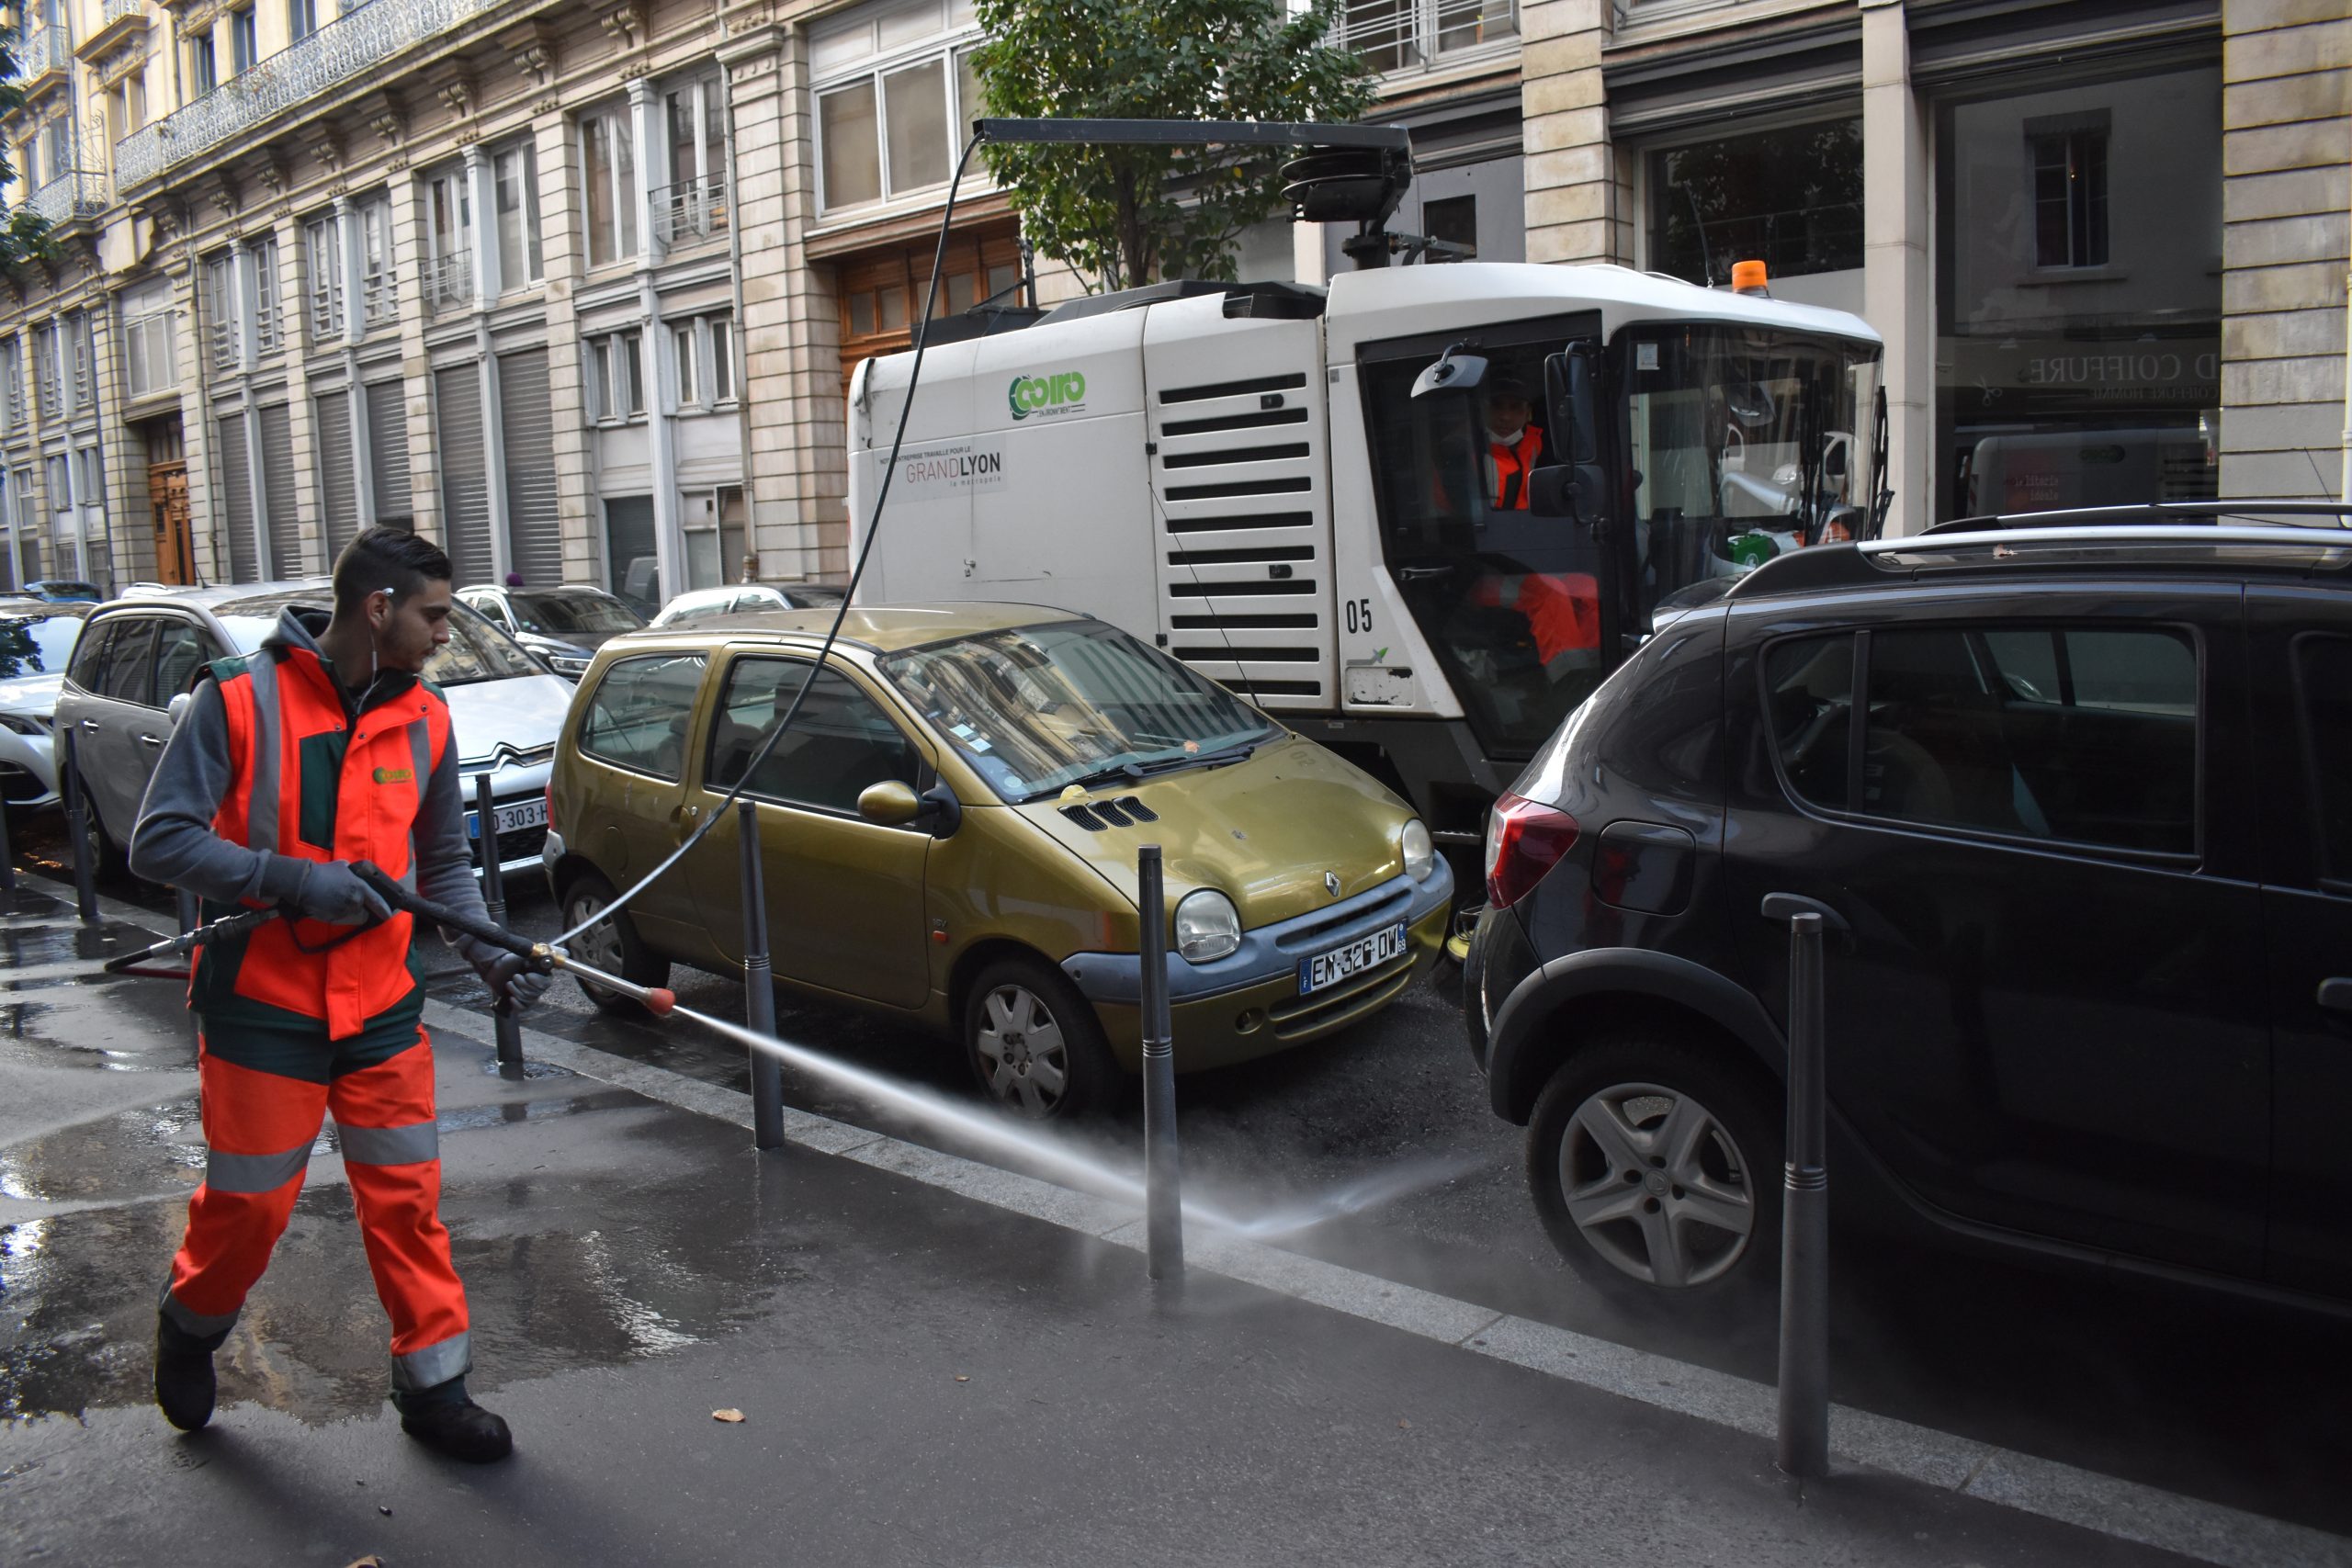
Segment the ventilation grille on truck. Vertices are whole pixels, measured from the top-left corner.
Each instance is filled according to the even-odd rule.
[[[1319,333],[1313,321],[1268,321],[1147,339],[1145,355],[1152,477],[1163,537],[1158,569],[1163,644],[1172,655],[1244,696],[1270,708],[1310,710],[1332,705],[1336,681],[1324,399]]]

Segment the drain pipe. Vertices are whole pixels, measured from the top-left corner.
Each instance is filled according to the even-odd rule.
[[[734,120],[731,63],[722,56],[720,62],[722,92],[722,135],[726,171],[733,321],[729,334],[730,375],[737,400],[745,527],[745,558],[756,561],[760,555],[755,491],[752,472],[752,438],[743,278],[743,254]],[[740,559],[734,569],[746,581],[754,581],[765,571],[744,573]],[[722,47],[730,33],[722,11],[719,21]],[[720,540],[724,539],[723,516],[718,521]]]

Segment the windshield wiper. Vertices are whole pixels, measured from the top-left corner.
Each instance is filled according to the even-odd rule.
[[[1108,766],[1069,781],[1060,789],[1074,784],[1084,788],[1115,782],[1136,783],[1152,776],[1198,767],[1222,766],[1247,760],[1261,742],[1252,741],[1214,751],[1159,758],[1145,761],[1131,760]]]

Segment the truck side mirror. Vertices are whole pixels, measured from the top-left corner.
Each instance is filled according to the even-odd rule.
[[[176,728],[193,700],[192,693],[183,692],[175,694],[169,701],[166,710],[168,723]]]
[[[1417,377],[1409,394],[1415,400],[1440,391],[1467,392],[1476,389],[1483,379],[1488,363],[1485,357],[1465,352],[1477,344],[1467,339],[1450,345]]]
[[[1563,353],[1551,355],[1545,362],[1546,401],[1555,430],[1560,436],[1557,453],[1562,461],[1531,475],[1530,509],[1553,515],[1568,516],[1599,531],[1605,531],[1608,489],[1600,452],[1597,377],[1593,367],[1598,345],[1578,341]]]

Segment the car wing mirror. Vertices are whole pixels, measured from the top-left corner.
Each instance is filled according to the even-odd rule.
[[[167,722],[175,728],[181,722],[193,700],[192,693],[183,692],[174,695],[166,706]]]
[[[866,820],[882,826],[898,827],[911,823],[922,814],[922,801],[910,787],[899,780],[885,780],[870,785],[862,791],[857,799],[857,813]]]

